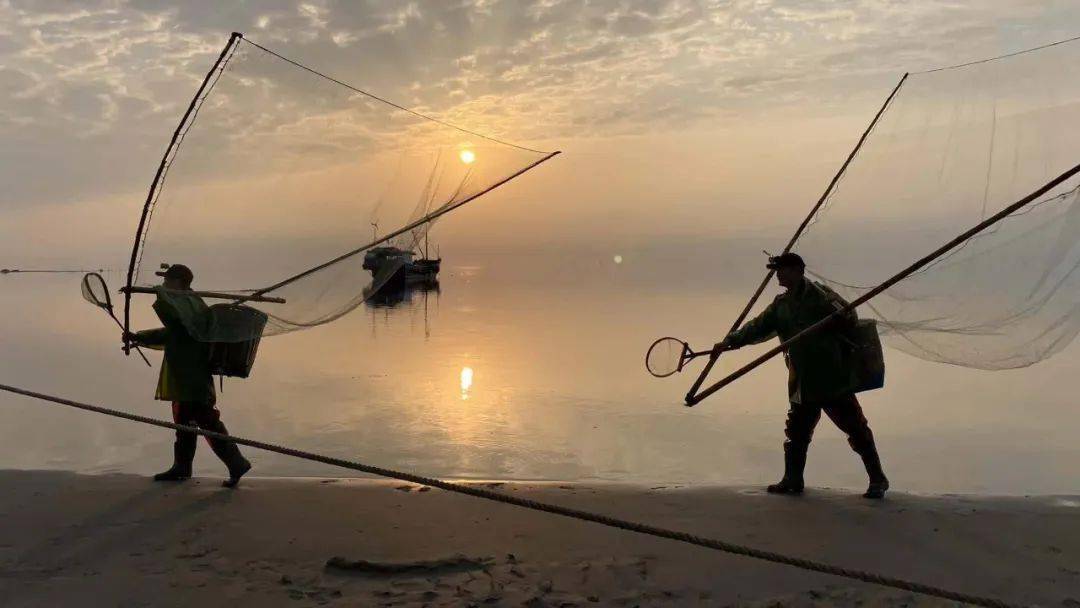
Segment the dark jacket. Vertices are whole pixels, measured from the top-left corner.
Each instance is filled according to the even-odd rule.
[[[857,317],[853,311],[843,317],[836,326],[824,329],[792,345],[785,355],[789,373],[789,398],[793,403],[816,402],[828,400],[853,392],[855,384],[852,366],[849,359],[850,345],[845,333],[854,328]],[[845,301],[828,287],[804,279],[803,284],[792,288],[777,297],[762,313],[728,336],[726,342],[734,348],[764,342],[776,336],[785,341],[846,305]]]
[[[155,395],[156,399],[166,401],[198,402],[213,405],[217,400],[210,369],[210,343],[198,340],[192,336],[188,328],[193,327],[192,317],[207,315],[207,307],[201,299],[195,296],[171,296],[164,299],[160,294],[153,307],[162,323],[162,328],[137,332],[136,337],[139,344],[164,350],[164,358]]]

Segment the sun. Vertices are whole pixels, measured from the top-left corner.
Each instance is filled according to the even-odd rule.
[[[472,164],[476,159],[475,153],[471,150],[466,149],[460,151],[459,156],[460,160],[465,164]]]

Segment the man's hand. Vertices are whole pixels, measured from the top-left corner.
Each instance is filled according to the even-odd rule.
[[[712,350],[713,355],[716,356],[726,351],[735,349],[728,342],[726,338],[724,340],[715,344]]]
[[[139,339],[137,334],[132,332],[123,332],[122,339],[125,343],[129,343],[133,345],[139,345]]]

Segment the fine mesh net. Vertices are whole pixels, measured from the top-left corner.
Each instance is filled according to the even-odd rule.
[[[396,285],[411,263],[419,243],[434,219],[513,178],[553,155],[510,144],[415,113],[317,73],[241,38],[226,56],[224,66],[212,76],[209,89],[186,124],[180,143],[174,149],[141,238],[133,284],[148,287],[160,282],[153,274],[161,264],[185,264],[194,271],[193,290],[264,295],[284,299],[285,303],[245,302],[269,315],[265,336],[322,324],[342,316],[387,286]],[[149,308],[134,302],[130,312],[137,315]]]
[[[1080,43],[1073,42],[990,61],[909,76],[835,190],[794,248],[805,258],[811,274],[852,300],[976,224],[1032,192],[1080,162]],[[1080,204],[1075,177],[861,307],[860,315],[876,318],[888,344],[922,359],[984,369],[1001,369],[1028,366],[1062,350],[1080,329]]]
[[[109,291],[103,277],[97,273],[85,273],[80,283],[81,291],[84,299],[95,306],[111,311],[113,307]]]
[[[680,370],[688,346],[683,342],[675,338],[665,337],[654,342],[646,354],[646,367],[651,374],[657,377],[665,377],[673,374]]]
[[[431,164],[431,170],[414,208],[408,218],[408,225],[414,225],[438,208],[437,202],[440,191],[451,190],[450,199],[459,196],[458,191],[466,188],[472,176],[469,171],[459,175],[453,171],[455,162],[463,162],[460,157],[464,154],[466,159],[476,159],[470,150],[462,150],[457,159],[450,158],[448,163],[444,163],[441,152],[437,153]],[[438,218],[418,225],[391,240],[389,244],[399,249],[416,251],[420,249],[425,238]],[[372,212],[372,224],[377,226],[382,216],[381,204]],[[448,167],[451,173],[450,180],[458,180],[456,184],[446,182]]]

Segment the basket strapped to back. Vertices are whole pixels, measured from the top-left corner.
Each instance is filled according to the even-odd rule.
[[[219,336],[236,336],[236,340],[211,342],[210,369],[213,375],[247,378],[254,364],[261,336],[268,319],[266,314],[254,308],[224,303],[209,307],[212,324]]]
[[[852,337],[851,363],[855,386],[854,392],[860,392],[878,389],[884,387],[885,368],[882,347],[878,333],[876,320],[859,319]]]
[[[847,347],[847,357],[851,370],[855,393],[878,389],[884,387],[884,358],[876,321],[871,319],[856,319],[854,329],[842,331],[842,339]],[[810,280],[809,285],[819,290],[838,310],[847,305],[847,301],[828,285]]]

